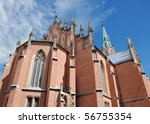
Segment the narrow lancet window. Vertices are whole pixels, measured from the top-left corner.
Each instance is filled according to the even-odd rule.
[[[108,93],[107,85],[105,73],[105,69],[103,64],[101,60],[100,65],[100,74],[101,80],[103,91],[103,93],[107,95]]]
[[[32,75],[30,86],[33,87],[41,87],[43,72],[44,67],[45,57],[44,52],[40,50],[37,54],[34,60],[33,66]]]

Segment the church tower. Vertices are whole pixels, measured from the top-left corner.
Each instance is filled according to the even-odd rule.
[[[110,41],[110,39],[106,31],[104,24],[102,24],[103,35],[103,39],[102,52],[107,56],[111,55],[115,53],[115,49],[112,45]]]

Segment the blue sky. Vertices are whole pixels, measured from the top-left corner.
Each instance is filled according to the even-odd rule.
[[[18,40],[21,40],[22,43],[26,41],[28,37],[28,35],[33,27],[35,31],[35,39],[40,39],[43,33],[47,33],[48,26],[52,24],[55,15],[58,15],[58,18],[67,19],[69,24],[71,18],[74,17],[76,21],[77,25],[77,34],[80,24],[83,24],[84,30],[87,35],[87,27],[89,20],[92,24],[94,32],[94,41],[97,47],[101,48],[102,44],[102,27],[101,27],[103,20],[107,31],[110,37],[112,43],[115,47],[118,52],[127,49],[127,42],[126,37],[130,36],[137,52],[140,57],[146,73],[150,78],[150,47],[149,49],[150,43],[150,0],[28,0],[28,2],[25,0],[0,0],[0,18],[1,16],[0,23],[0,75],[2,74],[4,65],[7,63],[10,53],[14,52],[15,49],[15,45]]]

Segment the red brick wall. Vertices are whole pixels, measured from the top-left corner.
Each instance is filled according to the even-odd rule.
[[[95,85],[94,70],[93,64],[92,57],[91,47],[87,47],[89,48],[86,48],[76,53],[76,78],[77,94],[77,106],[97,106],[96,94],[95,87],[96,89]]]
[[[123,63],[116,66],[118,81],[119,81],[119,85],[121,94],[122,101],[131,100],[135,100],[141,98],[145,99],[140,101],[134,102],[129,102],[123,103],[123,106],[150,106],[150,104],[147,98],[147,95],[143,80],[142,79],[141,75],[138,70],[137,66],[133,61],[130,61]]]

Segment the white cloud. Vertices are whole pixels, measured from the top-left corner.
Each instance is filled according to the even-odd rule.
[[[48,25],[52,24],[53,19],[56,14],[60,17],[70,19],[73,15],[73,18],[74,16],[79,28],[79,24],[83,24],[85,28],[85,26],[87,26],[88,21],[91,21],[94,27],[94,28],[101,24],[101,22],[111,15],[115,10],[116,9],[112,7],[108,8],[105,8],[106,2],[106,0],[53,0],[0,0],[0,64],[6,63],[10,53],[11,53],[15,50],[15,46],[17,41],[20,40],[24,42],[27,40],[28,36],[29,33],[32,28],[32,26],[35,30],[35,34],[40,34],[46,31],[48,27]],[[38,36],[36,35],[36,37],[40,37]],[[69,19],[68,22],[70,22]]]

